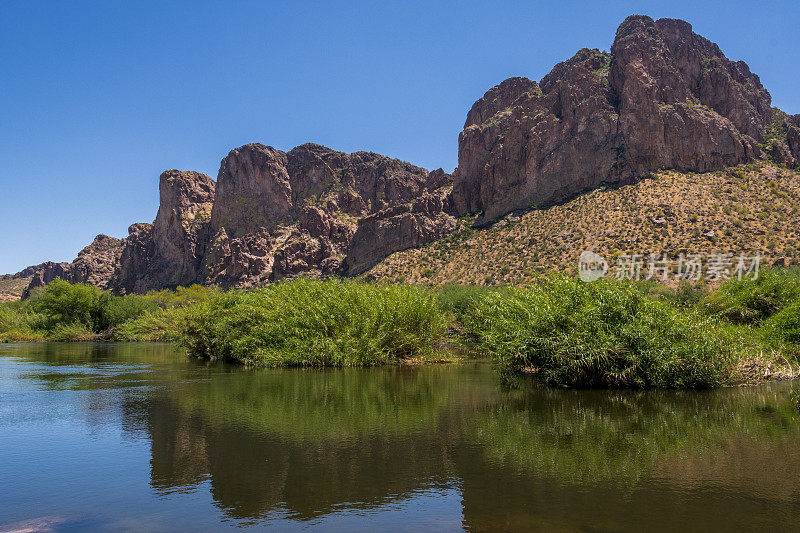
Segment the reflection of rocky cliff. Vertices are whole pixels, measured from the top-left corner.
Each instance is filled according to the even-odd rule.
[[[501,393],[488,368],[484,374],[450,368],[401,373],[363,371],[347,372],[271,372],[222,375],[175,389],[146,403],[145,423],[152,445],[152,486],[166,492],[208,482],[213,497],[229,516],[243,519],[264,518],[275,512],[301,520],[320,518],[341,508],[366,509],[413,497],[413,492],[434,487],[457,487],[462,495],[464,526],[473,530],[579,528],[625,529],[658,516],[662,523],[676,527],[691,519],[700,527],[723,524],[732,529],[752,525],[764,504],[778,509],[799,508],[795,486],[786,469],[800,475],[800,453],[795,447],[800,431],[785,396],[787,389],[737,390],[700,394],[530,390]],[[783,513],[774,522],[788,528],[791,517]]]
[[[124,240],[100,236],[72,264],[49,263],[36,270],[30,289],[58,277],[95,284],[121,293],[197,283],[247,287],[298,275],[351,275],[363,273],[389,254],[440,239],[455,230],[455,216],[477,214],[479,223],[490,222],[514,210],[548,206],[599,186],[630,182],[661,169],[704,172],[768,158],[791,167],[800,163],[800,115],[790,116],[771,107],[771,96],[744,62],[729,60],[716,44],[694,33],[690,24],[680,20],[630,16],[619,26],[610,52],[583,49],[557,66],[539,82],[522,77],[509,78],[485,93],[470,109],[459,139],[458,167],[451,177],[440,169],[433,172],[371,152],[343,153],[310,143],[285,152],[255,142],[235,149],[222,160],[216,182],[197,172],[166,171],[160,178],[161,203],[154,224],[134,224]]]
[[[199,483],[209,477],[211,492],[216,502],[233,518],[262,518],[271,512],[286,509],[298,519],[306,520],[329,513],[343,503],[366,509],[403,497],[422,487],[446,484],[450,475],[442,461],[445,455],[444,442],[437,436],[413,434],[402,437],[366,437],[343,441],[291,442],[271,434],[233,424],[216,423],[200,418],[184,418],[182,410],[171,403],[154,403],[149,414],[152,446],[151,476],[153,487],[165,492]]]

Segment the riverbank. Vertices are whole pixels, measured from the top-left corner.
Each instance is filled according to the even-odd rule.
[[[654,284],[604,280],[589,284],[560,275],[543,276],[525,287],[444,286],[439,288],[361,283],[356,281],[299,279],[248,291],[194,286],[144,295],[114,296],[88,285],[70,284],[59,280],[35,292],[27,302],[0,303],[0,342],[85,341],[155,341],[181,344],[193,357],[259,366],[370,366],[392,364],[420,364],[458,360],[466,354],[492,357],[507,375],[529,376],[550,386],[580,388],[703,388],[756,383],[772,379],[792,379],[799,376],[798,347],[800,340],[800,276],[796,270],[777,269],[762,272],[757,280],[729,281],[710,293],[702,283],[668,288]]]

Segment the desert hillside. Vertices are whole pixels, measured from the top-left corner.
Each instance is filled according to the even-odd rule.
[[[541,270],[575,270],[580,252],[589,248],[605,257],[613,265],[617,254],[704,254],[731,253],[764,256],[763,264],[794,261],[800,244],[797,227],[800,222],[800,173],[768,164],[753,164],[702,174],[661,171],[637,183],[616,188],[602,188],[555,206],[507,216],[490,227],[473,230],[470,217],[460,219],[458,229],[449,237],[421,248],[394,253],[364,276],[382,281],[439,284],[452,282],[485,284],[524,283]]]

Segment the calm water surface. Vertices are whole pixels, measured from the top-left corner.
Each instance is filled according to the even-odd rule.
[[[792,409],[788,396],[795,385],[788,383],[701,393],[631,393],[602,391],[504,390],[490,365],[480,364],[411,368],[327,370],[252,370],[188,360],[178,349],[157,345],[50,345],[0,346],[0,529],[206,531],[229,527],[339,530],[514,531],[535,529],[573,531],[693,530],[797,530],[800,517],[800,417]]]

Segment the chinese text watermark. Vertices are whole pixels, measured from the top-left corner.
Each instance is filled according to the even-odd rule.
[[[652,280],[665,282],[671,279],[675,280],[698,281],[705,279],[709,281],[722,281],[732,279],[758,279],[761,257],[758,253],[754,255],[726,253],[708,254],[687,254],[681,253],[674,257],[664,254],[620,254],[615,257],[615,263],[611,266],[601,255],[588,250],[581,253],[578,263],[578,271],[580,279],[587,282],[595,281],[608,275],[619,280],[627,279],[638,281]]]

